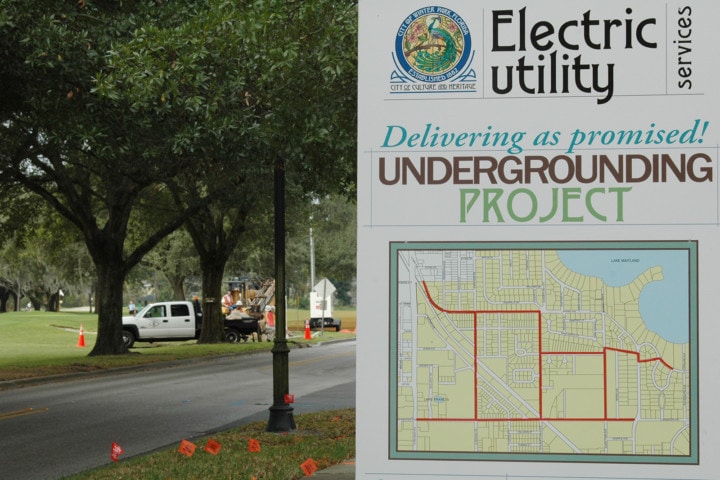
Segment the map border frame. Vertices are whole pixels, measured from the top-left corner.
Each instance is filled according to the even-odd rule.
[[[699,382],[698,317],[698,240],[665,241],[647,240],[647,241],[512,241],[505,242],[491,241],[389,241],[389,350],[388,459],[506,461],[581,463],[655,464],[699,465]],[[400,252],[412,250],[688,250],[688,256],[689,315],[690,381],[689,401],[690,435],[690,454],[683,456],[657,455],[603,455],[593,454],[509,453],[401,451],[397,449],[398,435],[398,404],[397,399],[398,363],[398,256]]]

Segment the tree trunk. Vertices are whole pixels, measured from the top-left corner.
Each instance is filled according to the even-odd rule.
[[[168,275],[164,275],[170,284],[173,291],[173,299],[178,301],[182,301],[186,299],[185,297],[184,284],[185,277],[180,275]]]
[[[0,287],[0,313],[3,313],[7,311],[7,301],[10,295],[9,291],[5,288],[4,287]]]
[[[48,300],[47,311],[51,312],[55,312],[59,311],[59,296],[57,293],[53,293],[48,296]]]
[[[202,330],[198,343],[221,343],[225,341],[224,326],[224,320],[221,307],[222,289],[222,283],[224,271],[224,262],[203,262],[202,268],[203,310]]]
[[[225,266],[244,229],[244,220],[248,217],[245,209],[236,209],[234,216],[226,218],[224,210],[209,207],[204,213],[189,219],[186,225],[200,260],[200,265],[202,270],[203,308],[203,325],[199,343],[217,343],[225,341],[224,326],[224,320],[221,308],[221,300],[223,288],[222,283]],[[230,231],[225,231],[225,223],[231,223]]]
[[[122,331],[123,285],[125,278],[125,270],[120,262],[114,262],[107,257],[103,262],[95,264],[97,275],[96,305],[98,316],[98,331],[96,343],[89,355],[90,356],[107,355],[128,353],[122,339]]]

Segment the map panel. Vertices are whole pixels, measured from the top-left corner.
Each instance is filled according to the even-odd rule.
[[[584,242],[441,244],[391,243],[391,369],[391,458],[420,458],[697,464],[698,458],[697,397],[697,243],[687,242]],[[664,254],[686,262],[675,301],[687,305],[667,321],[685,330],[688,341],[670,342],[649,328],[640,308],[640,295],[650,283],[664,281]],[[638,262],[648,251],[653,262],[629,282],[614,287],[601,277],[576,272],[563,263],[561,252],[588,253],[606,251],[615,269],[630,268],[622,262]]]

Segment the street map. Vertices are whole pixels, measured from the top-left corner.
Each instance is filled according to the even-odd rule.
[[[663,281],[663,266],[652,265],[625,285],[609,286],[602,278],[573,271],[562,262],[559,250],[570,248],[580,252],[593,250],[592,241],[578,245],[556,242],[549,244],[391,244],[391,369],[391,458],[420,458],[653,463],[697,463],[697,345],[696,282],[693,274],[682,280],[689,293],[683,301],[688,304],[679,318],[668,319],[686,331],[688,341],[670,342],[647,327],[638,300],[647,284]],[[688,249],[689,273],[695,272],[696,245],[646,242],[632,247],[635,253],[645,248],[657,253]],[[608,249],[617,269],[624,268],[623,262],[638,261],[625,254],[621,242],[598,242],[598,249]]]

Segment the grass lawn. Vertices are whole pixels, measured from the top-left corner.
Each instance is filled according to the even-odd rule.
[[[95,342],[97,327],[97,314],[70,312],[31,312],[10,312],[0,314],[0,382],[25,378],[104,369],[200,357],[246,353],[271,349],[273,344],[269,342],[251,342],[235,344],[199,344],[195,341],[150,343],[138,342],[130,351],[141,355],[124,355],[92,357],[87,356]],[[308,317],[306,311],[289,310],[287,316],[288,325],[292,335],[288,340],[297,345],[311,344],[341,338],[354,338],[354,333],[326,331],[310,340],[304,340],[304,319]],[[342,320],[343,329],[355,329],[355,310],[341,310],[334,316]],[[81,325],[86,347],[78,347]]]
[[[182,441],[176,446],[125,461],[120,454],[120,462],[74,476],[67,480],[179,479],[298,480],[306,477],[306,468],[323,469],[355,457],[355,409],[344,409],[295,416],[297,430],[287,433],[265,433],[266,422],[257,422],[215,435],[191,440],[194,450],[190,457],[180,451]],[[191,449],[183,449],[187,454]]]

